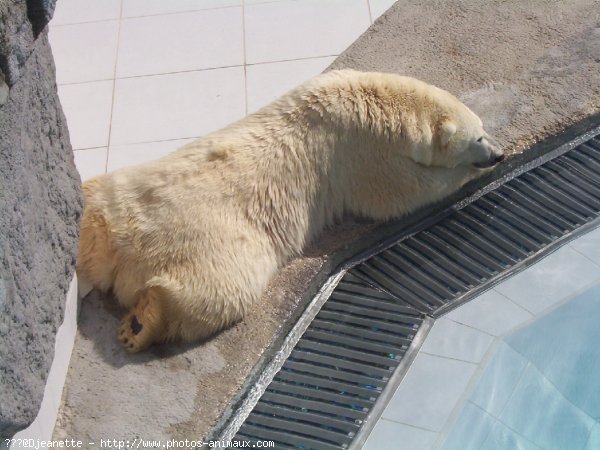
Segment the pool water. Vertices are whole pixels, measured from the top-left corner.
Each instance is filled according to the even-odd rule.
[[[488,362],[441,449],[446,450],[527,450],[532,449],[563,450],[600,450],[600,285],[596,285],[564,305],[504,338]]]

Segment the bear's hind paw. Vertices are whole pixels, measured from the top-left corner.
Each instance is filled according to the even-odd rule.
[[[144,325],[140,323],[135,313],[131,312],[125,316],[121,323],[118,334],[118,339],[121,343],[123,347],[127,352],[134,353],[141,351],[148,347],[152,344],[151,335],[148,329],[144,327]]]

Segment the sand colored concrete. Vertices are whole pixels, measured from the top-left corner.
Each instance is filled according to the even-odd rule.
[[[482,117],[487,128],[510,153],[518,153],[540,139],[553,135],[569,125],[600,110],[600,1],[585,0],[545,1],[406,1],[400,0],[334,63],[332,67],[396,72],[417,77],[455,93]],[[109,299],[94,294],[83,301],[79,330],[56,435],[85,439],[115,438],[198,439],[205,437],[222,414],[232,412],[229,405],[261,359],[289,328],[324,276],[345,255],[351,254],[358,238],[375,239],[373,224],[357,223],[350,220],[324,236],[307,251],[307,256],[294,261],[274,279],[268,291],[243,322],[206,343],[188,347],[174,345],[158,347],[142,355],[127,356],[118,346],[115,338],[120,312]]]

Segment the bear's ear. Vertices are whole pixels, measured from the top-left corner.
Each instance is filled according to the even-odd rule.
[[[441,141],[442,145],[446,145],[450,140],[456,133],[457,129],[456,125],[452,122],[450,121],[446,121],[442,124],[441,131]]]

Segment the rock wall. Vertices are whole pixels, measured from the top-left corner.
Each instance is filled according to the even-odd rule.
[[[54,355],[55,334],[63,319],[66,294],[73,275],[78,236],[78,223],[82,207],[79,175],[75,168],[65,119],[58,99],[53,59],[47,37],[47,24],[52,15],[56,0],[2,0],[0,4],[0,317],[0,436],[4,439],[27,427],[36,416],[44,393],[45,383]]]

